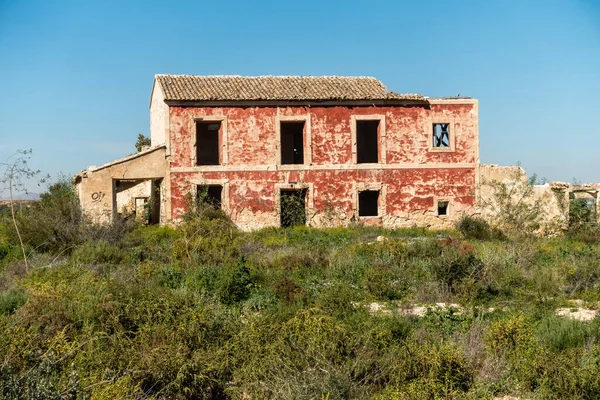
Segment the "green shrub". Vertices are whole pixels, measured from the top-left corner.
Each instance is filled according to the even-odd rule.
[[[525,349],[531,346],[535,343],[533,333],[531,327],[527,325],[523,315],[517,315],[505,319],[499,320],[491,324],[486,337],[487,347],[495,354],[503,354]]]
[[[16,217],[23,242],[31,246],[37,250],[55,253],[67,251],[83,241],[83,231],[82,227],[85,222],[73,184],[68,177],[63,177],[56,183],[49,186],[48,191],[40,195],[40,201],[34,203],[29,207],[21,209]],[[15,231],[10,230],[16,244]]]
[[[478,276],[484,266],[475,254],[475,250],[473,246],[467,242],[463,242],[452,239],[448,239],[444,242],[437,243],[440,248],[440,255],[432,260],[431,259],[430,267],[435,278],[448,287],[450,291],[454,291],[458,283],[463,279],[470,276]]]
[[[439,332],[443,335],[447,336],[451,335],[456,331],[471,324],[472,319],[462,313],[457,309],[453,307],[449,307],[446,309],[438,308],[432,307],[434,308],[428,308],[423,317],[423,324],[431,330]]]
[[[75,249],[72,259],[77,263],[93,265],[100,264],[119,264],[127,258],[127,253],[117,245],[106,242],[107,241],[99,240],[101,241],[90,242],[86,242]]]
[[[242,259],[238,265],[227,265],[202,267],[192,273],[189,273],[185,280],[185,285],[190,289],[202,292],[217,297],[223,304],[232,305],[248,299],[253,287],[254,281],[248,268],[244,264]]]
[[[216,209],[208,203],[192,201],[189,195],[187,197],[188,211],[184,214],[183,221],[178,227],[180,232],[173,245],[173,254],[176,259],[183,260],[190,264],[202,264],[229,263],[234,262],[239,254],[235,245],[235,240],[240,234],[236,226],[222,210]]]
[[[130,254],[130,258],[132,262],[143,261],[149,260],[162,263],[169,263],[173,262],[173,244],[180,236],[180,231],[172,227],[167,226],[151,225],[147,226],[143,225],[136,226],[132,231],[126,233],[123,242],[124,247],[131,249]]]
[[[597,222],[596,218],[595,203],[590,203],[584,198],[572,198],[569,203],[568,224],[569,231],[575,232],[576,231],[584,228]]]
[[[492,234],[491,229],[488,222],[484,219],[477,216],[473,216],[463,215],[458,220],[455,225],[456,229],[467,239],[489,240],[492,238]]]
[[[448,344],[442,344],[438,345],[430,344],[411,343],[409,352],[413,356],[403,361],[403,369],[399,371],[392,384],[387,387],[378,398],[384,399],[441,399],[464,398],[466,392],[470,391],[475,378],[475,372],[471,364],[464,354],[459,349]]]
[[[345,315],[354,313],[357,310],[353,304],[362,300],[363,300],[363,293],[350,285],[336,281],[331,282],[324,282],[323,284],[313,288],[313,295],[315,298],[315,304],[322,308],[326,312],[333,315]]]
[[[251,289],[249,296],[244,303],[244,307],[248,310],[255,311],[262,311],[270,308],[277,304],[278,300],[277,296],[271,291],[264,289],[255,287]]]
[[[550,316],[545,318],[537,324],[537,335],[541,343],[546,344],[551,350],[560,351],[573,348],[582,347],[592,341],[600,341],[598,335],[600,331],[600,327],[598,322],[584,322],[562,318],[557,316]]]
[[[273,284],[273,291],[277,296],[279,298],[285,302],[290,303],[302,300],[307,296],[305,292],[292,278],[284,277]]]
[[[376,264],[365,271],[363,279],[363,285],[368,292],[376,299],[385,300],[397,300],[402,298],[408,293],[409,289],[407,283],[403,281],[399,275],[395,273],[389,265],[378,265]]]
[[[183,277],[182,273],[176,270],[171,267],[166,267],[161,271],[159,280],[164,287],[172,289],[176,289],[180,287],[182,283]]]
[[[17,309],[26,303],[27,299],[27,294],[23,290],[17,289],[12,288],[12,289],[7,290],[0,293],[0,315],[8,315],[13,313]]]
[[[512,237],[522,237],[532,235],[541,228],[541,219],[543,208],[542,201],[534,197],[534,186],[537,182],[537,178],[534,174],[530,179],[525,176],[523,171],[519,169],[513,175],[509,181],[495,181],[483,182],[492,189],[492,194],[486,202],[480,205],[487,209],[490,216],[492,225]]]
[[[238,267],[224,269],[220,274],[215,284],[215,293],[222,302],[226,304],[233,304],[248,299],[253,281],[249,269],[241,263]]]

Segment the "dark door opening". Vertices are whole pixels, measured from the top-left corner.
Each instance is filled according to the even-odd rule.
[[[281,227],[289,227],[299,225],[306,225],[306,199],[307,189],[287,189],[285,190],[281,190],[280,195],[280,209]]]
[[[280,122],[280,130],[281,138],[280,136],[281,148],[281,164],[304,164],[304,122]]]
[[[152,180],[151,199],[150,197],[151,205],[151,213],[149,221],[148,220],[149,224],[156,224],[160,223],[161,203],[161,187],[162,179],[156,179]]]

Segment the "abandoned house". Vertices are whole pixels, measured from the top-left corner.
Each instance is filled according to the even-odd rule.
[[[99,167],[91,167],[75,176],[82,208],[97,221],[106,221],[119,215],[134,215],[152,222],[178,222],[187,209],[186,196],[202,196],[224,210],[241,229],[248,230],[269,226],[304,224],[312,226],[344,226],[353,222],[390,227],[412,226],[449,227],[463,212],[472,213],[477,200],[479,175],[478,102],[470,98],[430,98],[415,94],[400,94],[389,90],[379,80],[369,77],[325,77],[293,76],[271,77],[156,75],[150,101],[150,126],[151,146],[138,153]]]

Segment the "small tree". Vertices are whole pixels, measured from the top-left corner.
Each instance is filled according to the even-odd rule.
[[[513,236],[519,236],[531,234],[539,230],[541,226],[541,221],[543,209],[542,201],[535,196],[534,187],[537,182],[536,174],[529,178],[523,175],[522,170],[515,172],[507,181],[492,181],[483,183],[491,188],[492,193],[491,197],[482,200],[482,206],[488,210],[488,214],[493,227],[498,228],[502,231]]]
[[[137,140],[135,146],[138,152],[142,151],[142,148],[145,146],[150,146],[151,144],[151,139],[147,137],[140,133],[141,134],[138,134]]]
[[[22,251],[26,272],[28,269],[28,264],[26,251],[16,219],[14,203],[14,194],[21,192],[27,192],[25,186],[26,181],[37,175],[41,171],[37,170],[35,171],[29,168],[28,162],[31,157],[32,149],[27,150],[19,150],[7,158],[5,162],[0,162],[1,174],[0,182],[2,185],[0,192],[2,194],[7,191],[9,196],[9,206],[11,213],[11,217],[17,236]]]

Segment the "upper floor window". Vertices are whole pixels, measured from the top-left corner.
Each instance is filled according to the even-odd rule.
[[[356,151],[357,163],[379,163],[379,130],[380,120],[356,120]]]
[[[220,141],[221,121],[196,121],[196,165],[220,165]]]
[[[450,123],[433,123],[433,134],[432,138],[433,142],[432,141],[433,148],[444,149],[448,149],[451,147],[450,136]]]
[[[305,121],[280,121],[280,131],[281,153],[281,164],[304,164],[304,143]]]

